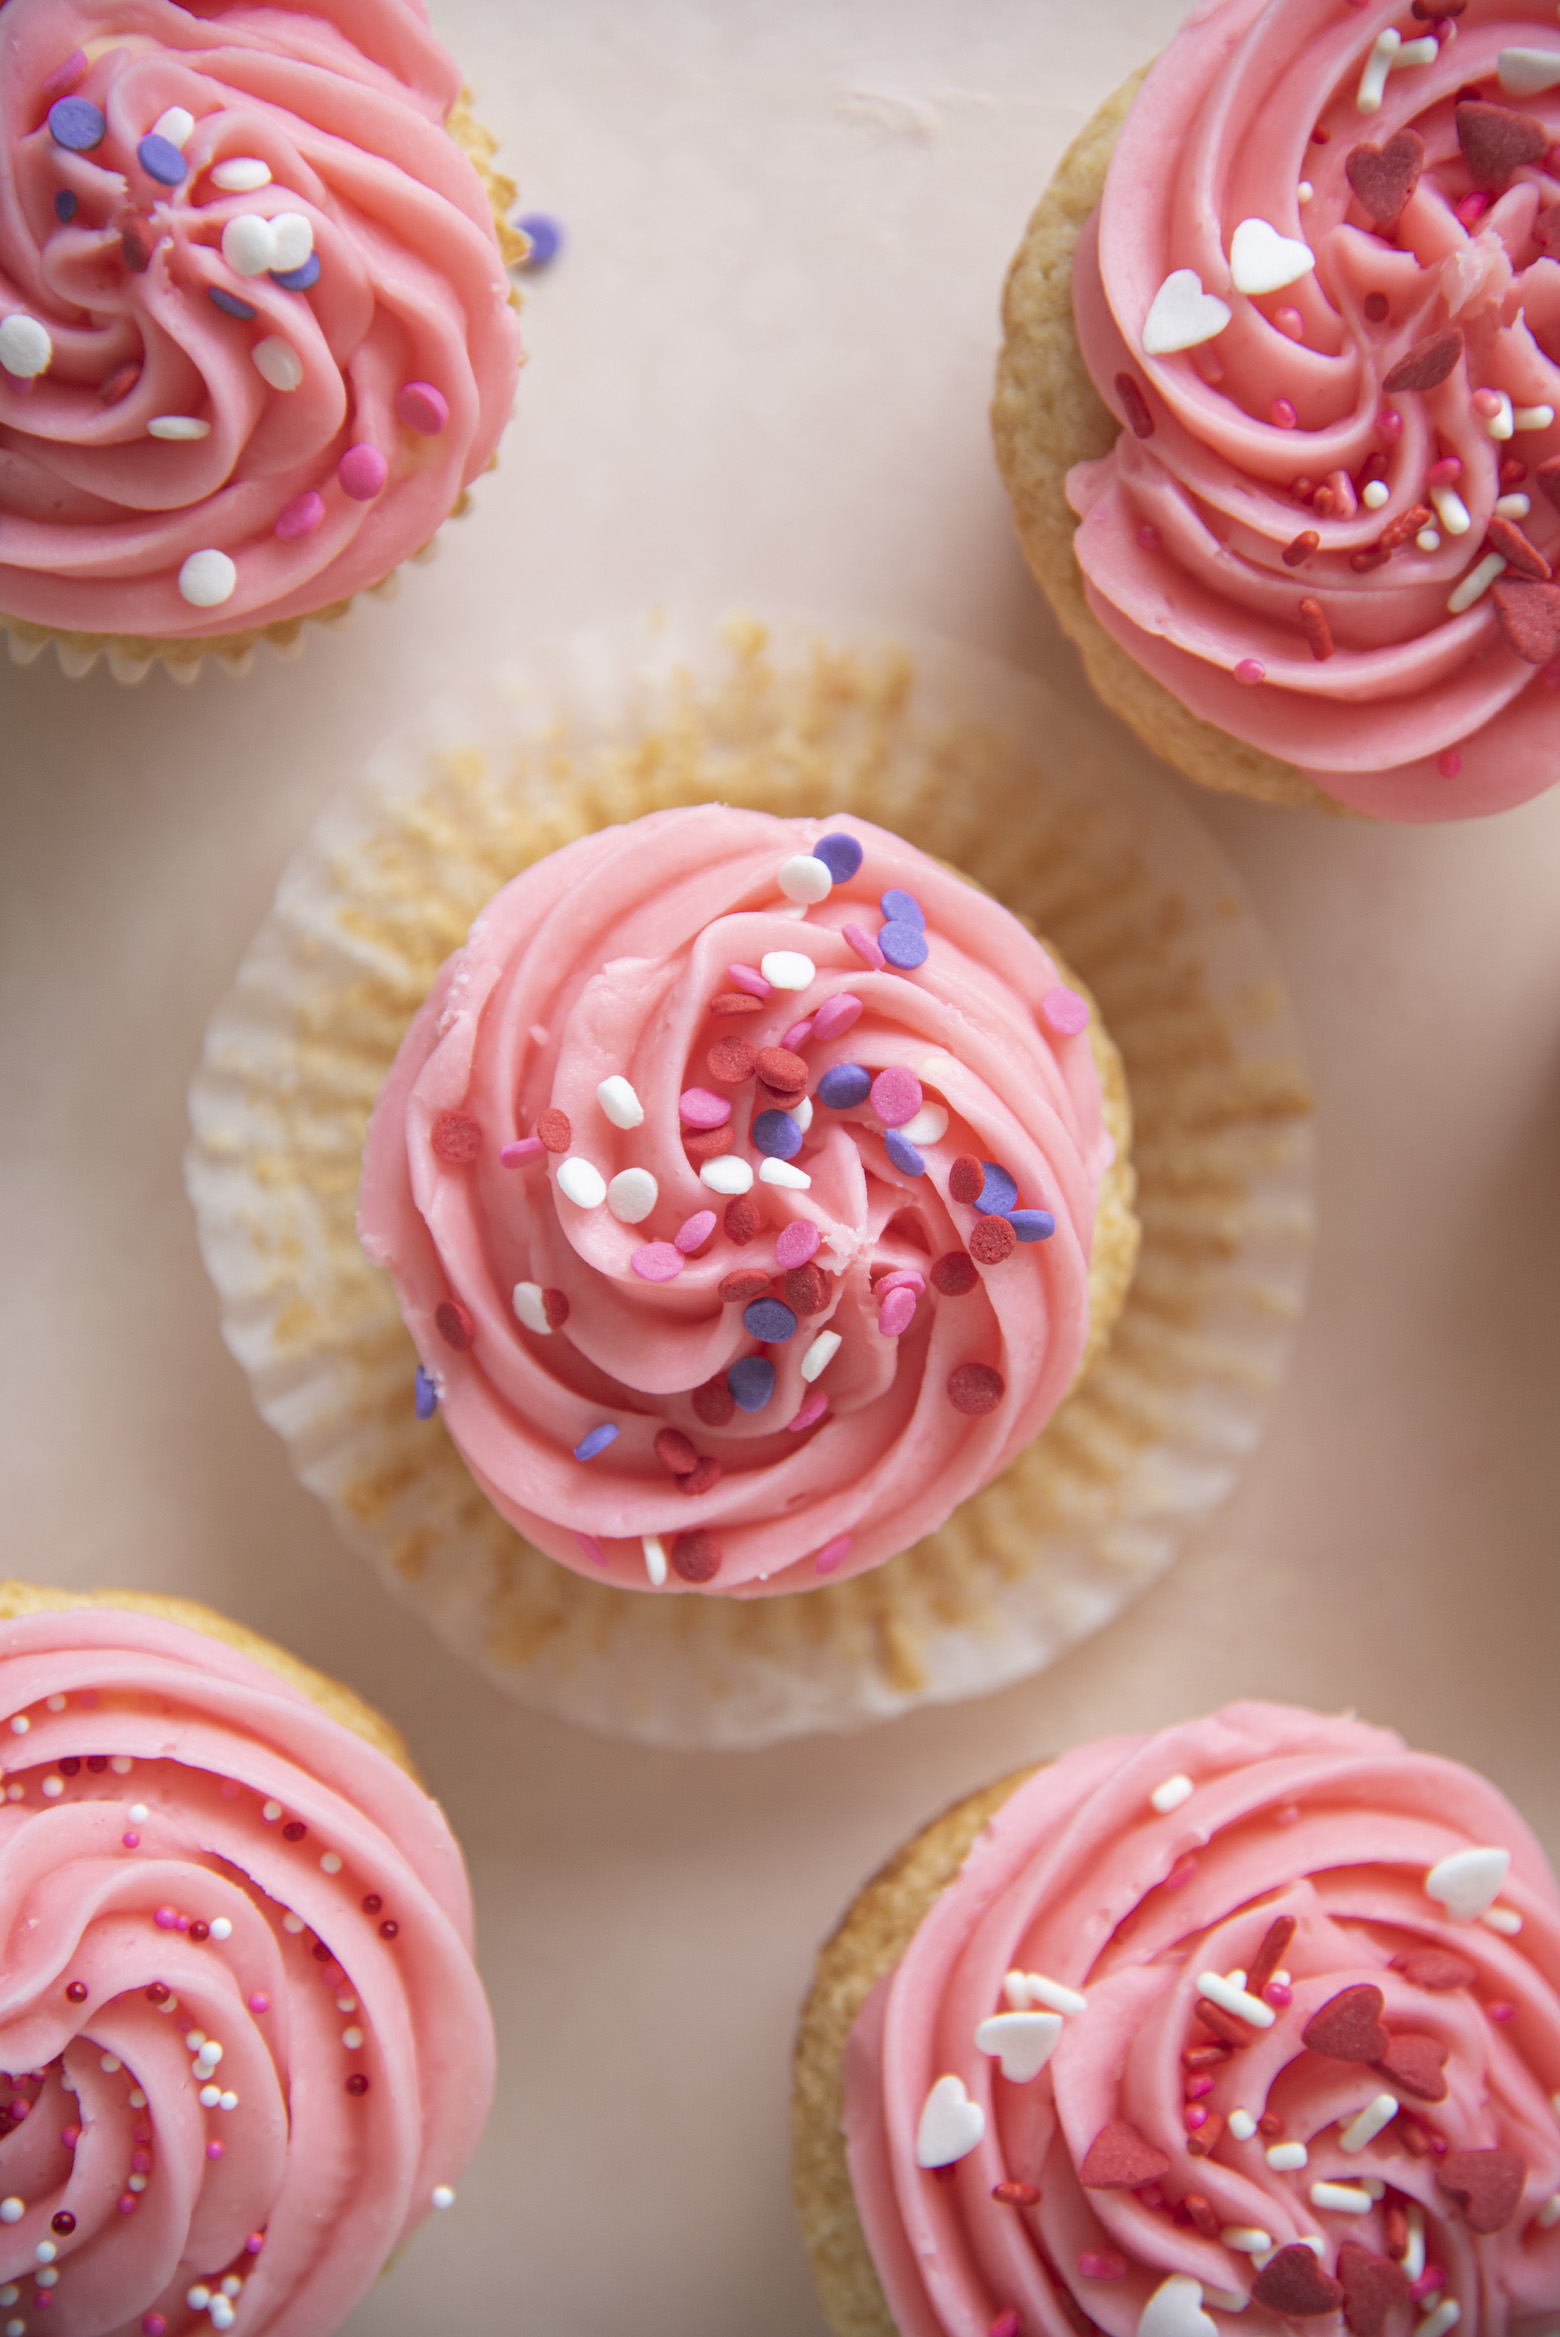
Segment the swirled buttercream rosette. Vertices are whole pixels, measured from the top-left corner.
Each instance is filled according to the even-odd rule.
[[[1194,779],[1279,800],[1331,800],[1383,817],[1425,822],[1497,811],[1551,785],[1560,730],[1560,550],[1560,36],[1553,14],[1519,0],[1343,8],[1328,0],[1223,0],[1196,12],[1145,79],[1110,102],[1066,159],[1013,266],[994,427],[1032,564],[1080,646],[1102,696]]]
[[[396,1585],[511,1691],[620,1733],[728,1745],[863,1719],[1021,1675],[1111,1611],[1223,1489],[1267,1402],[1299,1290],[1305,1101],[1262,954],[1198,837],[1119,775],[1112,819],[1018,742],[1051,735],[1069,771],[1095,769],[1089,736],[1044,694],[977,659],[753,625],[595,634],[441,707],[325,819],[214,1025],[193,1094],[189,1180],[228,1335],[306,1478]],[[396,1280],[368,1265],[353,1226],[369,1113],[382,1089],[363,1181],[363,1231]],[[1056,943],[1059,956],[953,871],[962,868]],[[1135,1126],[1111,1044],[1125,1012]],[[1136,1276],[1130,1173],[1150,1199]]]
[[[1352,1720],[1251,1703],[1153,1736],[1097,1742],[961,1805],[900,1854],[862,1896],[825,1952],[799,2040],[794,2130],[797,2198],[826,2310],[840,2337],[1048,2337],[1094,2329],[1115,2337],[1275,2336],[1299,2323],[1371,2337],[1536,2330],[1560,2304],[1560,1893],[1542,1851],[1502,1794],[1470,1771]]]
[[[54,641],[68,672],[84,672],[101,652],[126,680],[158,660],[187,675],[207,652],[240,663],[261,637],[289,646],[306,618],[340,618],[356,593],[380,589],[429,542],[492,456],[512,403],[520,345],[504,259],[519,243],[493,211],[513,189],[488,168],[490,143],[461,103],[458,73],[414,0],[325,0],[284,12],[224,4],[194,12],[163,0],[10,0],[0,32],[0,122],[10,166],[0,201],[0,621],[23,660]]]
[[[471,1904],[461,1855],[440,1812],[410,1776],[396,1735],[353,1695],[223,1619],[182,1601],[108,1592],[89,1598],[0,1584],[0,1906],[4,1913],[0,2015],[0,2300],[19,2328],[75,2337],[177,2337],[228,2327],[272,2337],[326,2337],[366,2293],[395,2247],[451,2190],[482,2132],[494,2082],[491,2021],[471,1959]]]

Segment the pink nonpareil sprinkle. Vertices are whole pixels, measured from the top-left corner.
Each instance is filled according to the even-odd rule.
[[[270,2010],[270,1998],[263,1992],[255,1992],[248,1997],[247,2004],[249,2011],[256,2016],[262,2016]]]
[[[674,1236],[675,1247],[685,1255],[692,1255],[707,1242],[714,1232],[717,1222],[716,1212],[702,1209],[687,1219]]]
[[[727,966],[727,973],[733,987],[761,999],[768,999],[773,994],[773,987],[759,970],[743,963],[732,963]]]
[[[1199,2103],[1188,2103],[1183,2110],[1183,2122],[1188,2132],[1195,2132],[1207,2122],[1208,2110]]]
[[[1238,662],[1234,669],[1234,678],[1240,683],[1246,686],[1256,686],[1266,681],[1266,667],[1255,657],[1248,657]]]
[[[325,503],[316,490],[306,489],[289,500],[278,514],[273,527],[274,535],[283,542],[301,541],[317,530],[325,518]]]
[[[157,1928],[164,1930],[174,1930],[177,1926],[177,1911],[170,1906],[160,1906],[155,1912],[153,1920]]]
[[[723,1126],[731,1119],[732,1107],[730,1099],[700,1087],[694,1087],[682,1093],[679,1099],[679,1117],[684,1125],[702,1129],[711,1129]]]
[[[224,2155],[224,2144],[219,2140],[213,2139],[206,2144],[205,2149],[206,2158],[210,2161],[220,2160]]]
[[[257,2231],[250,2234],[246,2239],[244,2245],[244,2251],[251,2256],[258,2256],[262,2251],[265,2244],[265,2233]]]
[[[1022,2337],[1022,2320],[1016,2308],[1008,2308],[999,2314],[990,2324],[988,2337]]]
[[[1125,2277],[1127,2267],[1125,2258],[1112,2250],[1087,2250],[1077,2257],[1077,2268],[1081,2276],[1086,2278],[1115,2281]]]
[[[84,50],[77,48],[63,62],[44,77],[39,91],[46,100],[52,101],[67,94],[76,87],[88,69],[88,59]]]
[[[576,1531],[574,1537],[578,1546],[585,1557],[594,1564],[601,1567],[608,1566],[609,1560],[600,1542],[596,1537]]]
[[[1090,1016],[1089,1003],[1078,993],[1064,985],[1056,985],[1045,994],[1041,1002],[1041,1017],[1050,1031],[1057,1036],[1077,1036],[1086,1029]]]
[[[812,1019],[814,1036],[821,1041],[830,1040],[840,1035],[858,1020],[863,1010],[862,1001],[852,993],[842,991],[835,994],[822,1005]]]
[[[1504,2001],[1491,2002],[1485,2009],[1487,2017],[1493,2023],[1504,2024],[1516,2019],[1517,2005]]]
[[[1404,426],[1401,413],[1395,408],[1383,408],[1377,416],[1377,430],[1388,444],[1394,444],[1401,438]]]
[[[1274,318],[1274,323],[1281,332],[1293,340],[1300,341],[1304,335],[1304,320],[1300,311],[1292,307],[1284,307],[1277,311]]]
[[[1453,778],[1460,774],[1462,767],[1462,756],[1458,750],[1450,749],[1442,752],[1437,759],[1438,774],[1445,778]]]
[[[1293,2002],[1293,1988],[1284,1982],[1273,1980],[1268,1983],[1263,1992],[1263,2001],[1275,2009],[1284,2009]]]
[[[1146,551],[1157,551],[1163,542],[1160,530],[1151,523],[1145,523],[1137,530],[1137,544]]]
[[[501,1147],[498,1156],[502,1166],[506,1168],[516,1168],[541,1155],[544,1149],[539,1138],[535,1136],[528,1136],[508,1143]]]
[[[889,1293],[879,1310],[878,1328],[881,1335],[888,1338],[898,1338],[908,1329],[916,1313],[917,1293],[901,1285]]]
[[[1413,2283],[1410,2292],[1411,2297],[1417,2304],[1445,2287],[1447,2275],[1443,2267],[1427,2263],[1418,2280]]]
[[[1486,421],[1495,419],[1503,413],[1505,402],[1500,392],[1488,387],[1482,387],[1474,392],[1470,402],[1475,412]]]
[[[134,1850],[140,1846],[140,1836],[131,1830],[122,1835],[122,1843],[125,1848]]]
[[[1463,475],[1464,466],[1461,458],[1455,455],[1439,458],[1426,472],[1426,485],[1432,488],[1457,483]]]
[[[62,2146],[69,2150],[74,2150],[80,2141],[82,2130],[78,2124],[69,2124],[61,2130],[60,2139]]]
[[[128,2215],[134,2212],[137,2203],[135,2195],[127,2193],[121,2195],[116,2202],[117,2211],[122,2215]]]
[[[828,1397],[821,1393],[814,1393],[787,1425],[790,1433],[801,1433],[824,1417],[829,1407]]]
[[[684,1252],[673,1243],[660,1241],[644,1245],[634,1251],[630,1261],[633,1272],[644,1281],[659,1284],[670,1282],[681,1274],[685,1263]]]
[[[850,923],[842,927],[842,937],[863,963],[873,970],[880,970],[886,962],[876,939],[858,924]]]
[[[804,1265],[814,1257],[820,1247],[821,1237],[817,1226],[807,1217],[790,1220],[780,1231],[775,1242],[775,1261],[778,1268],[788,1270]]]
[[[827,1575],[836,1571],[849,1553],[852,1546],[852,1536],[842,1535],[833,1539],[820,1550],[815,1562],[815,1572],[820,1575]]]
[[[788,1051],[795,1052],[812,1036],[814,1028],[814,1018],[806,1018],[791,1026],[782,1037],[781,1046]]]
[[[1292,430],[1298,426],[1298,411],[1289,399],[1280,397],[1273,401],[1270,412],[1272,422],[1281,429]]]
[[[1187,2079],[1184,2088],[1184,2097],[1189,2102],[1204,2100],[1213,2090],[1213,2081],[1210,2077],[1199,2075]]]

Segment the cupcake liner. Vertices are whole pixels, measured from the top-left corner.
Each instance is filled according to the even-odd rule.
[[[1311,1236],[1311,1103],[1279,974],[1233,873],[1184,807],[1120,757],[1097,708],[1064,704],[1042,683],[938,641],[893,641],[845,627],[745,619],[603,628],[475,681],[388,745],[326,812],[284,876],[275,905],[211,1024],[192,1092],[187,1180],[228,1343],[302,1481],[323,1498],[344,1537],[456,1648],[519,1699],[612,1734],[672,1747],[746,1747],[986,1692],[1040,1669],[1154,1578],[1223,1497],[1260,1432],[1285,1366],[1302,1302]],[[1013,1466],[911,1551],[854,1580],[767,1602],[655,1598],[596,1584],[542,1557],[487,1505],[437,1419],[413,1418],[414,1351],[387,1279],[358,1249],[353,1219],[366,1119],[402,1035],[441,962],[506,878],[580,832],[671,804],[711,799],[807,815],[857,811],[956,865],[1032,920],[1088,983],[1125,1062],[1135,1118],[1142,1258],[1107,1351]]]

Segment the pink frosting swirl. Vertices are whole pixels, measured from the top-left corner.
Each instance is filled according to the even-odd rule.
[[[878,1564],[933,1528],[1036,1433],[1071,1381],[1086,1338],[1095,1195],[1110,1154],[1083,1007],[1043,948],[999,905],[906,844],[857,818],[818,823],[708,806],[662,813],[585,837],[525,870],[486,907],[409,1029],[369,1129],[358,1225],[368,1254],[388,1268],[452,1438],[496,1508],[554,1558],[620,1585],[773,1593]]]
[[[1074,315],[1093,380],[1127,427],[1110,455],[1070,473],[1077,548],[1093,613],[1142,666],[1199,716],[1294,765],[1339,799],[1386,817],[1423,821],[1496,811],[1552,784],[1560,725],[1560,594],[1541,593],[1560,534],[1553,471],[1560,444],[1560,168],[1547,148],[1560,133],[1560,32],[1540,0],[1469,0],[1465,14],[1425,21],[1377,0],[1218,0],[1198,8],[1151,73],[1119,135],[1101,208],[1079,247]],[[1148,322],[1168,281],[1182,273],[1181,292],[1223,303],[1183,327],[1209,336],[1186,348]],[[1395,378],[1437,373],[1426,345],[1442,336],[1443,377],[1417,388]],[[1513,557],[1492,592],[1489,565]],[[1299,249],[1287,271],[1279,237]]]
[[[1360,1722],[1247,1703],[1155,1735],[1091,1743],[1029,1778],[1003,1806],[858,2019],[847,2050],[845,2119],[854,2192],[876,2265],[902,2337],[1062,2337],[1094,2326],[1116,2337],[1253,2337],[1338,2313],[1357,2337],[1407,2337],[1411,2293],[1419,2326],[1496,2337],[1560,2306],[1560,2000],[1560,1894],[1542,1852],[1507,1801],[1479,1776]],[[939,2079],[965,2098],[965,2131],[917,2154],[928,2097]],[[1064,2006],[1046,2065],[1003,2075],[994,2054],[1044,2050],[1035,2007]],[[1211,2013],[1232,2049],[1199,2017],[1209,1975],[1242,2010]]]
[[[5,1912],[0,1986],[0,2098],[0,2279],[27,2327],[78,2337],[238,2328],[267,2337],[322,2337],[337,2327],[475,2148],[492,2095],[492,2027],[471,1958],[471,1905],[460,1853],[438,1808],[392,1762],[262,1665],[195,1630],[128,1610],[89,1607],[0,1623],[0,1908]]]
[[[0,23],[0,118],[9,170],[0,181],[0,610],[39,624],[113,636],[203,638],[310,613],[377,583],[432,536],[496,446],[514,395],[519,335],[489,204],[476,170],[442,125],[460,90],[456,65],[432,38],[420,0],[323,0],[287,9],[218,1],[193,12],[168,0],[9,0]]]

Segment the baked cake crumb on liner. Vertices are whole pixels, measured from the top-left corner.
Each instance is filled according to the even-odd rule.
[[[1261,1432],[1286,1365],[1302,1305],[1312,1230],[1312,1104],[1278,969],[1233,872],[1186,809],[1122,758],[1104,716],[1005,666],[934,640],[907,642],[836,625],[742,619],[597,628],[443,699],[332,803],[283,876],[275,904],[211,1023],[193,1087],[186,1178],[228,1343],[301,1480],[324,1500],[340,1532],[450,1644],[518,1699],[608,1733],[666,1746],[743,1748],[987,1692],[1041,1669],[1158,1575],[1224,1496]],[[1094,993],[1130,1086],[1142,1254],[1108,1347],[1016,1463],[913,1549],[856,1579],[780,1599],[656,1598],[591,1582],[533,1550],[485,1501],[442,1427],[413,1417],[414,1352],[390,1284],[359,1249],[354,1216],[367,1118],[410,1019],[482,905],[518,870],[587,831],[668,806],[715,800],[791,815],[861,814],[954,865],[1033,922]]]

